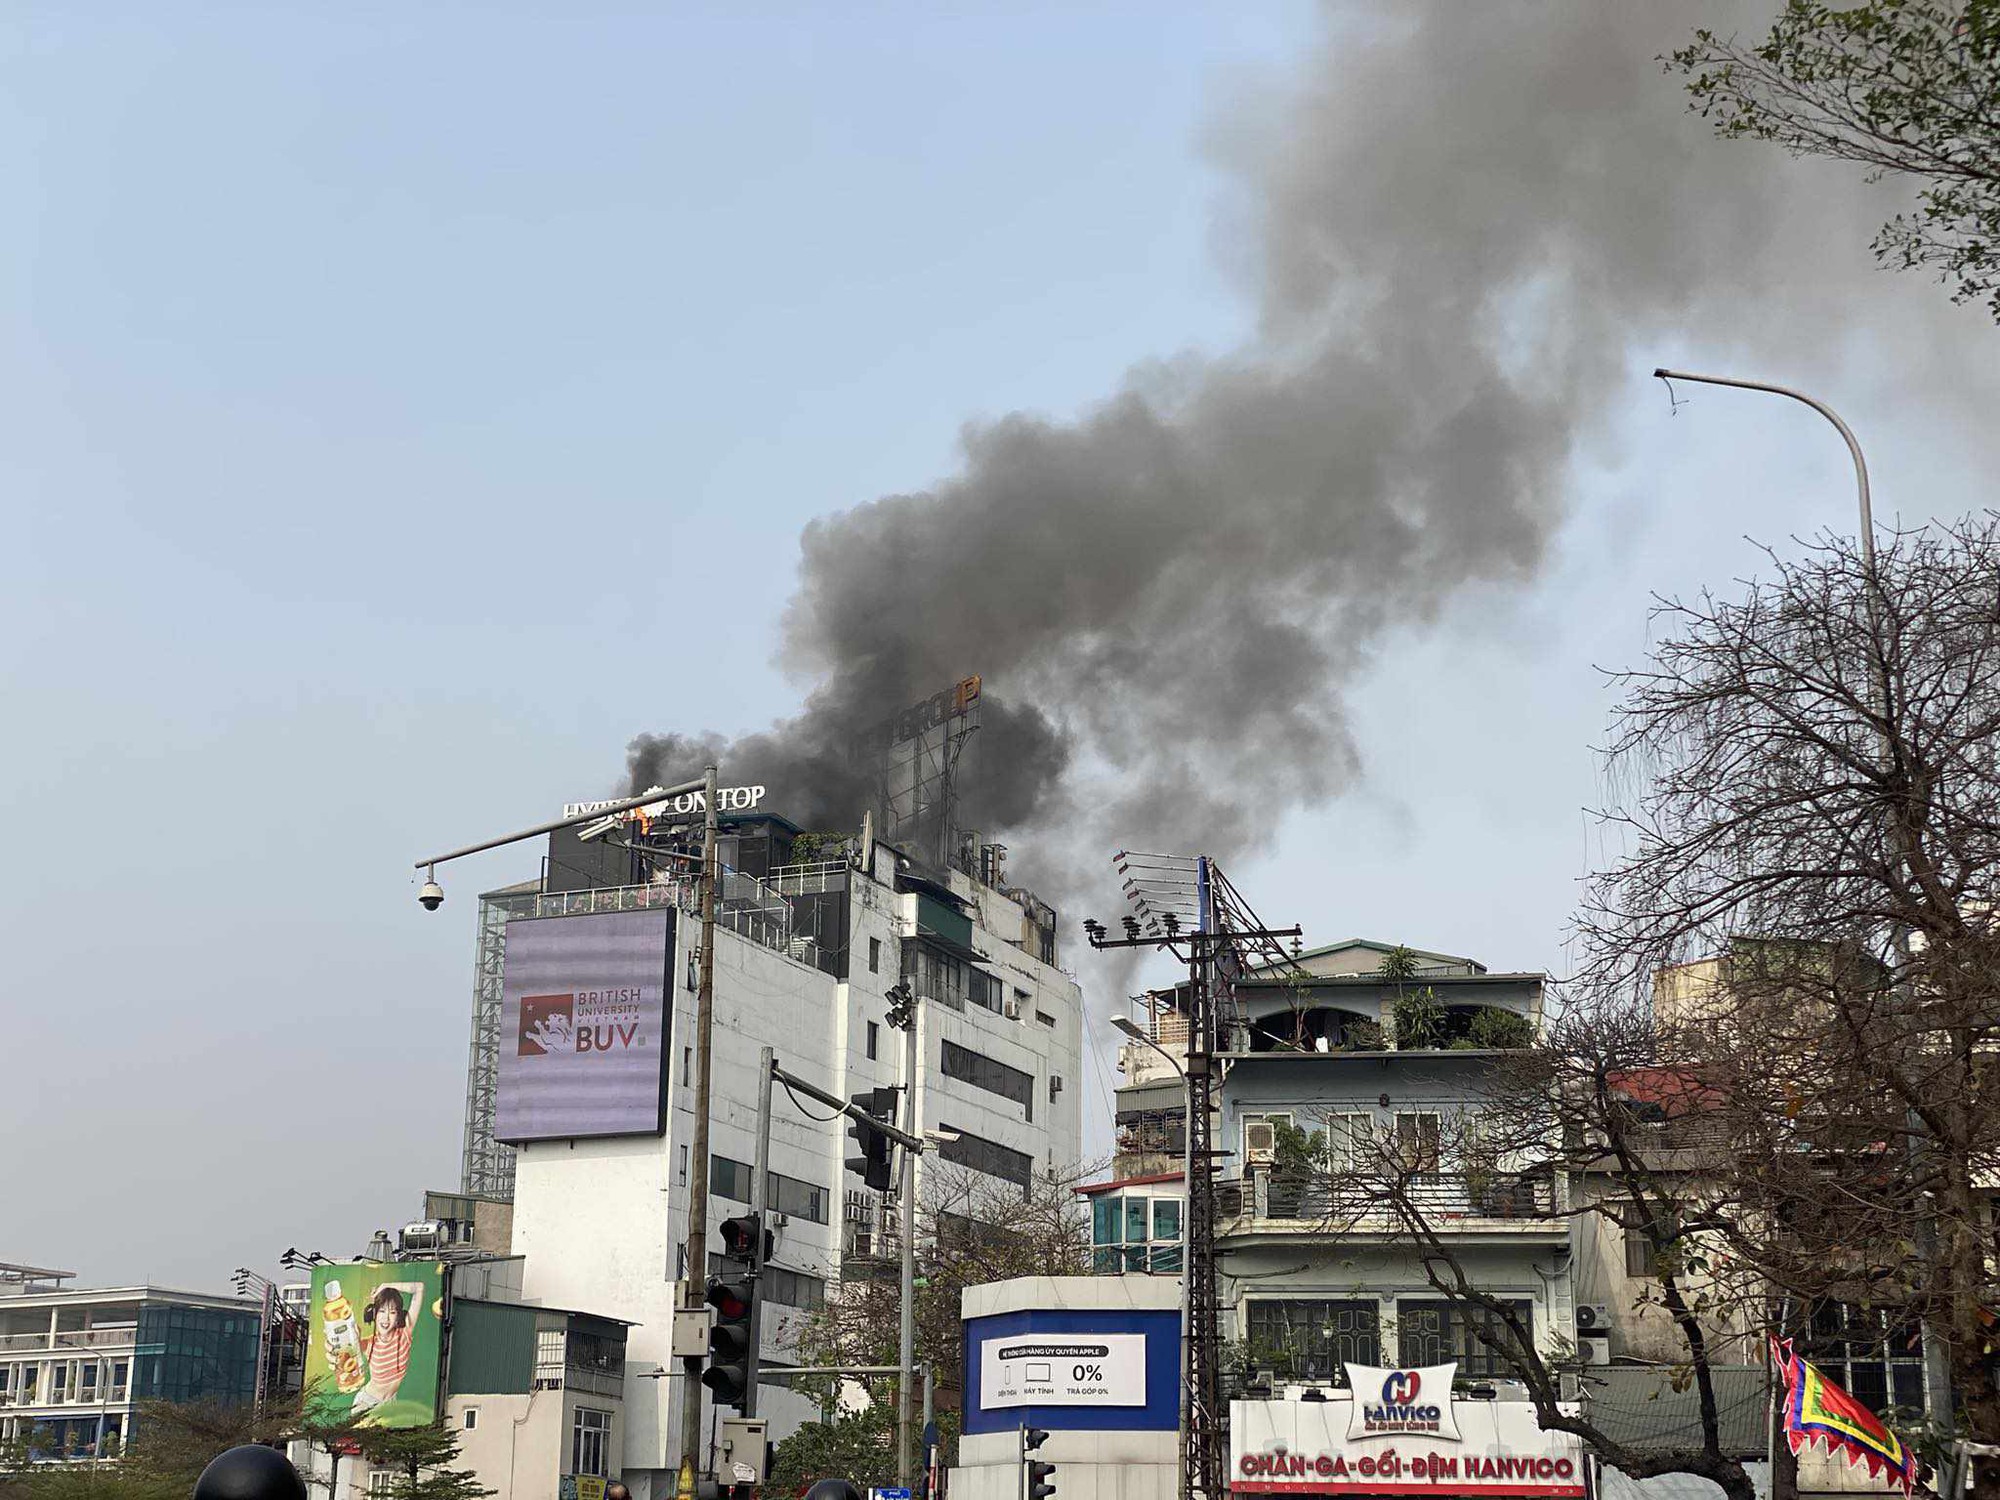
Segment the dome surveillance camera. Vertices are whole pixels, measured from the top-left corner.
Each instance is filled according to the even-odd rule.
[[[426,881],[420,890],[418,898],[423,908],[429,911],[436,911],[444,902],[444,893],[441,886],[432,878]]]

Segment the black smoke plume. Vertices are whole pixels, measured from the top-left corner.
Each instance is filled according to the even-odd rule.
[[[1210,145],[1228,180],[1217,243],[1256,297],[1258,336],[1228,357],[1180,357],[1135,369],[1103,403],[1069,421],[1017,413],[965,429],[961,472],[929,489],[868,502],[809,525],[783,635],[782,662],[814,684],[799,716],[733,742],[668,735],[633,742],[631,786],[677,779],[719,754],[729,781],[762,780],[805,822],[851,828],[869,793],[845,752],[857,730],[973,671],[989,684],[985,723],[967,756],[965,822],[1018,839],[1021,876],[1055,889],[1117,845],[1240,853],[1268,841],[1286,812],[1334,796],[1360,771],[1343,696],[1388,633],[1429,622],[1448,599],[1481,587],[1503,608],[1507,588],[1533,579],[1565,510],[1579,454],[1608,441],[1611,409],[1660,398],[1639,385],[1661,346],[1689,347],[1769,373],[1835,366],[1859,340],[1936,364],[1980,332],[1933,287],[1875,271],[1866,248],[1884,203],[1852,170],[1711,137],[1658,60],[1699,23],[1762,30],[1769,12],[1755,8],[1398,0],[1377,10],[1328,7],[1320,47],[1281,88],[1267,81],[1218,111]]]

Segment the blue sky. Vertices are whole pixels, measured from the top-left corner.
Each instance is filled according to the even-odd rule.
[[[120,6],[27,5],[0,43],[0,158],[14,230],[0,244],[0,638],[12,749],[0,801],[12,850],[0,890],[7,1048],[0,1258],[207,1288],[295,1243],[345,1255],[457,1177],[474,891],[531,873],[532,856],[489,856],[452,873],[443,914],[417,911],[408,862],[612,789],[639,730],[756,729],[798,702],[772,657],[805,521],[952,472],[962,423],[1019,409],[1065,416],[1111,391],[1136,360],[1235,347],[1254,330],[1226,188],[1206,143],[1308,47],[1318,24],[1306,5],[563,7]],[[1323,940],[1362,933],[1483,956],[1496,967],[1559,967],[1607,698],[1595,671],[1644,649],[1646,591],[1724,582],[1757,564],[1742,533],[1780,540],[1850,516],[1845,453],[1812,415],[1710,391],[1675,416],[1646,372],[1661,360],[1700,363],[1706,330],[1685,327],[1631,348],[1616,421],[1583,457],[1556,555],[1536,586],[1447,599],[1436,627],[1388,641],[1354,702],[1367,779],[1340,802],[1291,819],[1278,849],[1237,875],[1265,915]],[[1990,454],[1963,415],[1991,386],[1940,381],[1933,352],[1860,345],[1817,367],[1745,372],[1816,381],[1869,443],[1884,515],[1969,509]],[[1935,289],[1884,275],[1880,295],[1936,311]],[[1100,1115],[1109,1058],[1086,1070]]]

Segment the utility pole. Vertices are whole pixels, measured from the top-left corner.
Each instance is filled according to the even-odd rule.
[[[1221,1402],[1219,1310],[1214,1239],[1215,1207],[1212,1123],[1218,1082],[1217,1002],[1245,967],[1245,953],[1286,956],[1276,940],[1300,935],[1300,928],[1268,929],[1258,922],[1207,857],[1120,855],[1122,869],[1161,859],[1126,882],[1137,909],[1148,914],[1145,925],[1136,914],[1121,918],[1124,938],[1111,938],[1102,924],[1088,918],[1082,923],[1093,949],[1153,948],[1170,952],[1187,962],[1186,1122],[1183,1381],[1180,1432],[1180,1500],[1226,1500],[1227,1413]],[[1191,930],[1181,922],[1184,910],[1192,919]]]
[[[713,1018],[713,970],[717,879],[717,768],[712,765],[704,768],[704,835],[701,886],[701,933],[696,1015],[694,1105],[688,1227],[683,1305],[692,1309],[702,1307],[707,1263],[707,1205],[710,1151],[711,1049]],[[681,1425],[681,1488],[688,1488],[701,1444],[702,1358],[698,1355],[684,1362],[684,1406]],[[754,1362],[755,1331],[751,1336]]]
[[[913,1443],[912,1425],[914,1354],[914,1301],[916,1224],[915,1165],[919,1151],[906,1147],[901,1156],[899,1183],[901,1226],[901,1299],[899,1341],[898,1418],[898,1483],[905,1489],[912,1488]],[[909,1021],[905,1031],[903,1125],[908,1136],[921,1140],[917,1095],[919,1059],[918,1010],[914,998],[909,1003]]]

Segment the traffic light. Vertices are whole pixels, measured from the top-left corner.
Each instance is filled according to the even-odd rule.
[[[758,1222],[756,1215],[743,1215],[723,1222],[719,1230],[726,1256],[748,1265],[755,1261],[760,1264],[770,1259],[774,1249],[774,1233],[768,1229],[764,1230],[761,1255],[753,1254]]]
[[[751,1380],[751,1346],[756,1285],[752,1270],[770,1251],[771,1237],[756,1215],[744,1215],[724,1222],[719,1228],[725,1257],[742,1267],[740,1271],[707,1279],[705,1301],[716,1310],[709,1337],[709,1362],[700,1379],[713,1394],[716,1402],[742,1409]]]
[[[847,1158],[846,1169],[862,1176],[867,1186],[877,1191],[887,1191],[892,1187],[891,1142],[875,1125],[857,1120],[849,1128],[848,1137],[856,1143],[862,1155]],[[897,1090],[893,1088],[877,1088],[850,1095],[850,1102],[867,1113],[874,1121],[888,1122],[893,1119],[897,1101]]]
[[[1026,1468],[1025,1500],[1050,1500],[1055,1494],[1055,1467],[1053,1463],[1030,1458],[1029,1454],[1041,1447],[1051,1435],[1048,1431],[1023,1425],[1021,1429],[1022,1458]]]

